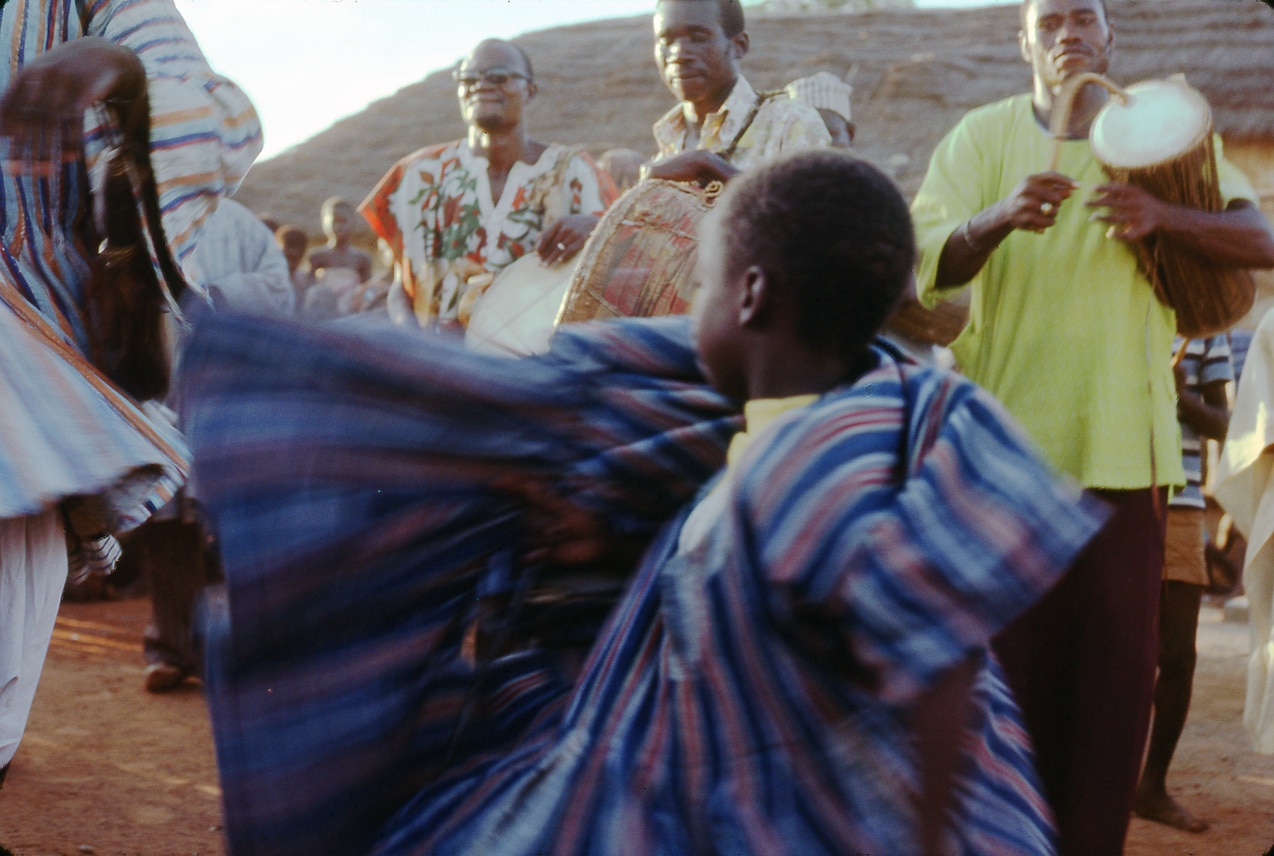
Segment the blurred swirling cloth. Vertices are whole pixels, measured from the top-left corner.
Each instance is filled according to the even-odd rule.
[[[1048,588],[1099,524],[1102,515],[1055,478],[984,393],[954,376],[902,364],[880,350],[878,368],[789,423],[784,449],[749,450],[750,469],[738,477],[756,516],[728,517],[729,571],[700,573],[680,559],[678,514],[722,466],[728,441],[742,425],[738,407],[710,390],[696,367],[688,320],[680,317],[564,326],[546,355],[518,360],[476,354],[418,332],[380,328],[306,328],[276,321],[214,317],[198,328],[184,359],[183,423],[195,454],[195,482],[222,539],[229,610],[214,614],[207,632],[207,676],[230,850],[234,854],[447,853],[847,852],[914,832],[905,794],[917,786],[904,709],[952,663],[984,651],[989,636]],[[994,663],[981,655],[970,741],[959,786],[961,852],[1050,853],[1053,834],[1019,720]],[[511,476],[548,478],[569,500],[602,516],[616,532],[654,538],[646,558],[599,610],[550,595],[559,569],[532,565],[526,551],[536,519],[521,499],[492,485]]]
[[[451,732],[479,673],[460,661],[461,637],[477,610],[477,593],[493,597],[508,589],[526,523],[520,502],[492,489],[492,481],[513,476],[548,477],[576,502],[604,515],[616,532],[653,534],[723,463],[727,441],[741,424],[740,412],[705,385],[687,343],[684,319],[638,326],[641,336],[621,336],[621,325],[607,325],[590,338],[560,336],[553,353],[531,361],[480,355],[412,331],[376,327],[365,334],[280,326],[278,322],[218,319],[198,331],[183,359],[183,426],[200,451],[195,483],[221,534],[234,638],[210,639],[209,687],[232,846],[241,826],[252,843],[234,852],[358,852],[357,840],[438,773],[448,748],[458,757],[506,750],[527,722],[570,688],[552,659],[531,667],[532,653],[499,666],[520,676],[516,687],[498,670],[481,674],[483,684],[500,689],[461,736]],[[565,634],[595,636],[595,628],[561,628]]]

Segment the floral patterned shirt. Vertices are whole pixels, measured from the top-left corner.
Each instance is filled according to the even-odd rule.
[[[762,100],[744,77],[739,76],[729,96],[718,111],[710,114],[705,119],[696,148],[722,153],[739,137],[739,141],[729,161],[736,167],[743,170],[774,158],[781,152],[830,145],[830,136],[822,120],[815,109],[782,93]],[[686,138],[687,124],[683,106],[679,104],[656,122],[653,131],[662,158],[687,151]],[[753,108],[760,101],[760,105],[750,125],[744,126]]]
[[[600,215],[617,194],[613,183],[586,153],[551,143],[534,164],[518,161],[510,171],[500,200],[493,200],[488,175],[488,161],[462,140],[421,149],[398,162],[358,208],[376,234],[392,247],[406,293],[410,296],[420,323],[455,321],[470,279],[483,273],[496,273],[532,250],[544,226],[563,216],[582,213]]]

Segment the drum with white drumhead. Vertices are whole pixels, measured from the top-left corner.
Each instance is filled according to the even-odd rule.
[[[1146,81],[1127,87],[1122,97],[1114,98],[1098,113],[1090,130],[1090,144],[1094,155],[1113,179],[1138,186],[1162,200],[1185,207],[1214,212],[1222,210],[1210,108],[1204,96],[1177,75],[1167,79]],[[1218,268],[1196,255],[1150,236],[1137,244],[1140,261],[1160,300],[1176,310],[1178,331],[1187,338],[1211,335],[1228,329],[1250,310],[1256,293],[1250,272],[1231,268]]]

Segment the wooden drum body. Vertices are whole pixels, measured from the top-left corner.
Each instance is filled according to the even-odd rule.
[[[707,190],[679,182],[647,179],[621,196],[602,217],[575,262],[546,269],[532,253],[506,267],[474,302],[465,337],[466,346],[483,352],[512,355],[543,353],[558,324],[621,317],[646,317],[687,313],[698,284],[694,275],[700,222],[712,208],[721,188],[717,184]]]
[[[582,257],[561,307],[557,322],[563,323],[619,317],[646,317],[687,313],[698,284],[694,276],[700,222],[712,208],[721,186],[713,184],[707,191],[685,183],[647,179],[625,193],[606,211],[581,253]]]
[[[1210,110],[1205,98],[1178,75],[1164,80],[1147,81],[1127,87],[1125,99],[1113,98],[1094,119],[1089,138],[1093,154],[1113,179],[1134,185],[1171,204],[1212,212],[1222,210]],[[1227,330],[1250,310],[1255,297],[1254,282],[1247,270],[1218,268],[1194,254],[1151,237],[1137,244],[1141,265],[1160,300],[1176,310],[1178,332],[1189,338],[1210,335]]]

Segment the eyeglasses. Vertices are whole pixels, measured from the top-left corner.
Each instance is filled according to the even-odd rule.
[[[502,87],[514,79],[531,80],[529,74],[505,67],[494,67],[477,71],[471,70],[462,71],[457,69],[452,72],[453,79],[459,86],[470,89],[477,86],[481,81],[497,87]]]

